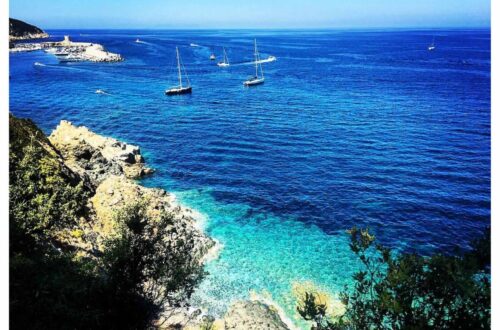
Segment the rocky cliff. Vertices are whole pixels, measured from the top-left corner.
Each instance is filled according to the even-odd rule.
[[[9,18],[9,41],[19,40],[38,39],[44,38],[48,38],[50,36],[41,29],[35,26],[22,21],[17,19]]]
[[[145,203],[148,214],[152,220],[157,218],[163,213],[168,213],[173,215],[175,219],[174,225],[178,234],[182,236],[190,236],[195,242],[195,248],[193,252],[201,262],[205,254],[215,245],[214,241],[204,234],[199,224],[200,220],[195,218],[196,212],[184,207],[177,202],[174,196],[161,189],[147,188],[140,185],[133,180],[152,173],[152,169],[145,166],[145,162],[139,147],[112,138],[99,135],[82,126],[76,126],[69,122],[63,120],[53,131],[48,138],[47,142],[61,158],[63,164],[71,173],[75,174],[92,189],[93,194],[89,200],[90,213],[83,226],[84,237],[93,237],[93,249],[103,250],[102,242],[115,235],[120,224],[116,222],[116,213],[135,203]]]
[[[119,141],[115,139],[95,134],[85,127],[76,127],[70,122],[62,120],[49,137],[50,142],[57,148],[65,159],[65,163],[76,172],[90,181],[96,187],[105,179],[111,175],[121,176],[127,178],[133,179],[138,178],[153,172],[151,168],[146,167],[139,147]]]
[[[10,116],[10,156],[11,170],[26,178],[27,173],[20,166],[25,166],[26,154],[33,146],[36,150],[36,158],[41,170],[48,173],[42,177],[45,185],[60,180],[61,186],[79,187],[82,198],[72,197],[73,190],[60,190],[64,196],[65,205],[82,211],[74,214],[78,220],[68,227],[55,224],[47,227],[48,244],[61,251],[73,251],[78,258],[93,260],[99,265],[101,256],[106,252],[106,243],[118,235],[120,226],[118,214],[132,205],[143,204],[149,221],[159,221],[161,215],[167,213],[172,215],[171,231],[176,234],[169,238],[174,241],[188,238],[194,247],[189,251],[195,261],[201,264],[218,247],[217,243],[203,232],[201,224],[201,215],[196,212],[179,204],[174,195],[161,189],[142,187],[134,179],[154,172],[146,166],[139,147],[111,138],[99,135],[82,126],[78,127],[67,121],[61,121],[48,138],[29,120],[20,119]],[[235,302],[223,318],[211,321],[215,329],[288,329],[274,309],[261,302],[253,301]],[[167,317],[162,316],[158,321],[158,328],[170,328],[201,329],[211,319],[195,306],[187,307],[178,307],[164,306],[171,314]],[[44,196],[49,204],[54,202],[53,190],[49,190]],[[31,179],[27,178],[27,188],[31,189]],[[53,218],[57,223],[61,214]],[[11,201],[11,206],[19,202]],[[14,195],[23,196],[21,192]],[[68,211],[62,210],[61,215]],[[30,212],[31,205],[26,212]],[[35,219],[41,218],[35,215]]]

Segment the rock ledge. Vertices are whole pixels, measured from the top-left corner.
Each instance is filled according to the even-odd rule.
[[[111,175],[123,175],[128,178],[138,178],[153,172],[151,168],[146,167],[139,147],[125,143],[109,137],[105,137],[94,133],[84,126],[77,127],[68,121],[62,120],[49,137],[50,142],[59,150],[66,161],[66,164],[76,172],[83,176],[87,176],[95,187]]]

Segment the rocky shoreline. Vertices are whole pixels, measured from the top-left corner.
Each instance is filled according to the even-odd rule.
[[[195,247],[193,253],[196,259],[203,263],[217,255],[220,245],[204,233],[201,225],[202,217],[196,211],[185,207],[178,203],[174,195],[162,189],[144,187],[133,180],[150,174],[154,171],[147,167],[139,147],[108,137],[97,134],[82,126],[75,126],[71,122],[62,120],[48,138],[52,147],[56,150],[65,166],[79,177],[94,193],[88,204],[90,210],[88,219],[81,219],[81,234],[61,235],[67,244],[81,251],[82,255],[89,257],[103,251],[103,241],[115,235],[118,225],[115,220],[115,213],[127,206],[139,202],[144,202],[148,213],[153,220],[162,212],[168,212],[174,215],[174,225],[179,236],[192,237]],[[215,320],[195,306],[172,309],[166,306],[167,313],[158,321],[158,328],[168,329],[178,327],[185,329],[198,329],[207,322],[212,323],[215,329],[271,329],[282,330],[291,328],[284,323],[275,308],[261,301],[235,301],[222,319]]]
[[[42,33],[29,33],[22,36],[9,36],[9,41],[19,41],[23,40],[40,39],[44,39],[49,38],[49,34],[48,34],[44,32]]]

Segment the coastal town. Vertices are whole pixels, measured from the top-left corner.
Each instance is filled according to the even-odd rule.
[[[38,42],[38,39],[49,39],[49,34],[37,27],[19,20],[14,19],[10,19],[9,24],[9,52],[13,53],[22,52],[37,51],[42,50],[48,53],[52,54],[58,58],[60,62],[79,62],[83,61],[94,62],[118,62],[123,60],[121,55],[107,51],[102,45],[90,42],[73,42],[67,34],[62,41],[54,41]],[[25,42],[28,40],[36,40],[37,42]]]
[[[81,61],[98,62],[118,62],[123,60],[120,54],[113,53],[106,50],[102,45],[89,42],[74,42],[70,40],[69,36],[64,36],[63,41],[53,42],[23,43],[15,43],[12,48],[9,49],[10,52],[21,52],[42,50],[55,56],[62,62],[77,62]]]

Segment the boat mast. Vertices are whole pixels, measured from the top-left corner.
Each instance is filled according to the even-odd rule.
[[[181,89],[182,87],[182,83],[181,72],[180,61],[180,57],[178,47],[176,47],[177,61],[178,67],[178,71],[179,85]]]
[[[256,72],[255,77],[258,77],[258,52],[257,48],[256,39],[254,39],[254,47],[255,63],[255,68]]]
[[[229,64],[228,57],[227,59],[227,54],[225,50],[225,47],[223,47],[224,55],[224,62],[227,64]]]

